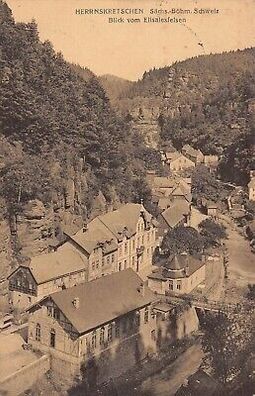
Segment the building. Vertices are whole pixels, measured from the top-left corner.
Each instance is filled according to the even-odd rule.
[[[72,236],[68,235],[68,241],[67,243],[78,249],[83,251],[87,258],[89,263],[88,274],[88,281],[111,273],[129,268],[134,269],[144,280],[151,271],[152,263],[152,258],[156,245],[156,223],[150,214],[147,212],[142,204],[134,204],[130,203],[122,206],[118,209],[100,216],[91,221],[87,226]]]
[[[204,165],[210,168],[217,168],[219,161],[219,156],[217,155],[204,155],[204,162],[203,160]]]
[[[9,277],[10,298],[13,306],[22,309],[44,297],[63,288],[68,288],[80,283],[88,281],[132,267],[144,280],[151,271],[153,254],[156,246],[156,223],[150,215],[141,204],[126,204],[117,210],[98,216],[74,235],[65,234],[67,239],[55,252],[33,257],[28,265],[20,265]]]
[[[179,172],[188,169],[193,168],[196,166],[195,162],[191,161],[190,159],[179,152],[172,152],[170,153],[166,153],[166,159],[164,163],[165,166],[171,171],[175,172]]]
[[[181,153],[186,157],[196,164],[196,165],[200,164],[204,162],[204,157],[203,153],[199,150],[195,149],[188,144],[187,144],[182,147]]]
[[[83,282],[88,281],[88,262],[78,250],[69,245],[65,244],[56,252],[33,257],[29,263],[20,266],[8,276],[9,284],[10,301],[14,308],[24,309],[47,295]]]
[[[205,281],[205,260],[202,258],[192,256],[185,253],[177,255],[173,255],[164,260],[161,266],[150,274],[148,278],[148,285],[151,290],[159,294],[166,294],[170,293],[179,294],[187,294],[194,290],[197,286]]]
[[[251,201],[255,201],[255,177],[251,177],[251,179],[249,183],[248,184],[248,188],[249,200]]]
[[[51,355],[51,369],[67,376],[77,373],[82,365],[86,367],[93,366],[97,368],[97,379],[105,380],[118,375],[141,360],[149,353],[155,352],[156,344],[155,334],[156,320],[152,310],[152,304],[155,300],[155,296],[131,268],[123,271],[55,293],[43,299],[29,308],[29,337],[28,341],[32,348]]]
[[[158,228],[158,237],[161,238],[170,230],[178,226],[182,225],[189,224],[190,214],[190,204],[188,203],[184,200],[180,200],[172,203],[172,205],[163,211],[157,216]]]

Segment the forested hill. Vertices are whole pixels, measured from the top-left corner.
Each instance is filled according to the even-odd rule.
[[[134,83],[134,82],[109,74],[104,74],[106,75],[99,76],[98,78],[101,84],[107,93],[107,94],[112,101],[114,101],[120,96],[124,94],[124,92],[128,91],[130,88]]]
[[[143,154],[145,150],[142,139],[130,130],[128,124],[116,116],[103,89],[94,75],[88,69],[67,63],[61,54],[55,52],[50,42],[40,42],[36,23],[15,23],[11,11],[4,2],[0,0],[0,137],[1,141],[0,154],[0,195],[14,207],[36,197],[46,203],[51,201],[53,192],[60,193],[65,190],[65,183],[71,168],[79,167],[81,162],[77,165],[77,159],[81,159],[87,178],[88,189],[85,194],[88,206],[100,188],[109,199],[113,189],[122,200],[139,200],[139,186],[143,186],[144,168]]]
[[[227,178],[238,181],[243,180],[247,181],[248,169],[255,165],[251,165],[252,153],[251,148],[254,135],[254,123],[251,119],[254,111],[255,85],[255,49],[251,48],[227,53],[201,56],[175,63],[170,67],[166,67],[159,69],[154,69],[144,73],[143,78],[131,86],[121,94],[116,102],[119,111],[123,113],[135,113],[134,108],[140,108],[140,115],[153,108],[159,119],[162,140],[171,140],[178,149],[186,143],[190,143],[194,146],[201,149],[206,153],[224,154],[222,165],[222,175]]]

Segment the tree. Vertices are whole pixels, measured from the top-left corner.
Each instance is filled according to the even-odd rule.
[[[221,224],[215,222],[214,220],[210,219],[204,219],[199,225],[199,231],[204,241],[205,248],[216,245],[220,242],[221,239],[225,239],[227,236],[226,232],[226,228]]]
[[[250,300],[255,300],[255,284],[248,284],[248,289],[247,298]]]
[[[181,225],[169,231],[164,238],[162,242],[162,249],[167,251],[171,254],[179,254],[185,252],[192,254],[201,253],[204,247],[203,239],[200,235],[197,230],[191,227],[186,227]]]
[[[203,332],[202,345],[205,355],[204,361],[206,365],[211,367],[216,378],[226,383],[233,379],[240,373],[249,354],[254,348],[253,342],[255,333],[254,328],[254,313],[247,315],[245,308],[235,312],[221,313],[223,312],[213,313],[206,313],[201,321],[201,327]]]

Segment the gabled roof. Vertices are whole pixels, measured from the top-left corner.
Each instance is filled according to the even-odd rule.
[[[179,200],[174,202],[172,206],[171,206],[161,213],[161,215],[164,219],[168,225],[168,226],[172,228],[178,224],[183,218],[184,215],[188,214],[190,210],[189,207],[189,203],[184,200]]]
[[[168,177],[164,177],[156,176],[153,181],[155,188],[173,188],[175,186],[176,182],[174,179]]]
[[[155,300],[154,293],[148,287],[144,286],[144,294],[142,290],[142,279],[131,269],[127,269],[95,280],[78,285],[50,295],[50,297],[71,323],[77,331],[81,334],[98,327],[127,313],[148,305]],[[73,300],[79,298],[79,308],[74,308]],[[42,305],[46,298],[39,303]],[[34,304],[29,310],[38,305]]]
[[[53,279],[56,279],[68,274],[83,270],[85,270],[88,264],[86,257],[80,254],[78,250],[74,248],[71,244],[65,243],[55,252],[32,257],[30,263],[26,265],[22,265],[15,270],[9,277],[10,277],[20,269],[18,268],[24,267],[28,269],[31,273],[35,280],[37,284],[41,284]]]
[[[193,147],[188,144],[187,144],[183,146],[182,151],[184,154],[189,155],[193,157],[197,157],[199,155],[203,155],[203,153],[198,148],[198,150],[193,148]]]
[[[183,156],[180,152],[174,151],[176,152],[167,152],[166,154],[166,158],[169,163],[170,160],[170,162],[174,161],[180,157]]]

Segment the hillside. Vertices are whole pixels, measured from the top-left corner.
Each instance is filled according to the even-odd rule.
[[[105,90],[107,94],[111,101],[113,101],[113,102],[118,99],[120,95],[122,95],[130,89],[134,83],[133,82],[113,75],[107,74],[103,75],[98,77],[98,78],[102,86]]]
[[[137,128],[146,136],[146,129],[143,125],[148,125],[149,137],[158,135],[158,142],[170,140],[178,149],[187,142],[207,153],[224,155],[221,168],[223,177],[241,183],[247,183],[248,171],[255,165],[250,161],[255,154],[251,151],[254,140],[254,117],[255,79],[255,48],[221,54],[200,56],[181,62],[176,62],[172,66],[159,69],[154,69],[144,73],[143,78],[130,86],[129,90],[120,94],[116,104],[118,111],[122,114],[130,114]],[[239,146],[236,152],[235,145]],[[150,129],[153,129],[153,136]]]
[[[140,202],[141,198],[149,197],[150,192],[145,180],[145,173],[148,155],[153,157],[154,152],[146,147],[142,137],[133,130],[129,122],[116,114],[105,92],[96,76],[86,68],[66,62],[61,53],[56,53],[49,41],[40,42],[36,23],[15,23],[11,11],[4,2],[0,0],[0,193],[0,232],[2,239],[0,246],[0,279],[5,279],[11,268],[30,257],[46,252],[62,241],[65,233],[72,234],[82,227],[84,222],[122,202]]]

